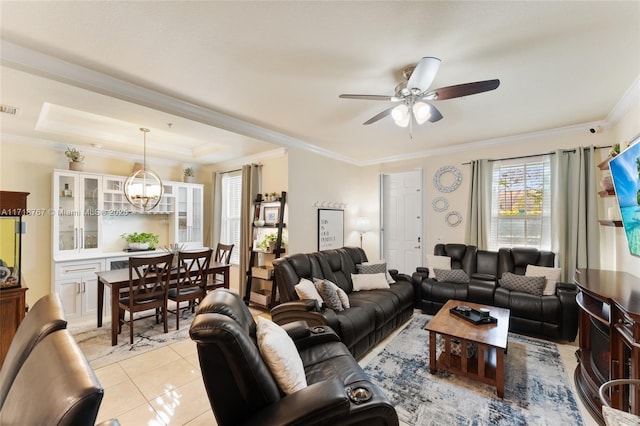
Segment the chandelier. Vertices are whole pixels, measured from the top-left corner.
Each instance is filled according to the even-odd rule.
[[[164,186],[159,176],[154,172],[146,169],[146,134],[151,130],[144,128],[139,128],[143,133],[144,142],[143,149],[143,164],[142,169],[136,170],[126,179],[124,186],[124,194],[128,202],[136,209],[146,211],[150,211],[158,205],[164,192]]]

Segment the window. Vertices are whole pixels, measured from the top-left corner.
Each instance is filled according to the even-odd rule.
[[[235,249],[232,252],[230,263],[239,265],[240,231],[241,203],[242,177],[241,171],[222,174],[222,202],[221,227],[220,242],[224,244],[234,244]]]
[[[494,161],[492,178],[491,223],[489,234],[489,250],[496,250],[501,247],[532,247],[544,250],[551,250],[550,215],[550,161],[548,155],[536,157],[506,161]]]

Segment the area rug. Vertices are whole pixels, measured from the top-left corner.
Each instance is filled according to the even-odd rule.
[[[433,376],[429,371],[429,333],[423,328],[432,316],[418,314],[411,320],[410,324],[388,343],[384,350],[369,361],[365,367],[373,382],[382,387],[395,406],[401,420],[412,425],[583,425],[581,413],[569,383],[570,378],[563,364],[556,344],[542,340],[510,333],[505,361],[505,383],[504,400],[498,398],[493,387],[446,372],[439,372]]]
[[[168,319],[168,333],[163,333],[163,324],[156,324],[154,317],[134,321],[134,344],[129,344],[129,330],[128,325],[123,326],[122,331],[118,337],[118,345],[111,347],[111,323],[106,321],[101,328],[92,327],[76,328],[70,329],[81,349],[94,369],[102,367],[149,351],[160,347],[184,340],[189,338],[189,328],[194,316],[189,310],[182,312],[180,320],[180,330],[175,330],[175,315],[171,313]]]

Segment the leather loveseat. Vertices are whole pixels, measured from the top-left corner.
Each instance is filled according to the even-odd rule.
[[[500,248],[498,252],[479,250],[474,246],[459,244],[435,244],[434,254],[438,256],[447,256],[451,258],[451,269],[463,269],[468,277],[468,282],[464,283],[457,282],[437,281],[430,274],[426,267],[419,267],[413,275],[414,284],[419,291],[418,307],[427,313],[434,314],[450,299],[461,300],[511,309],[509,331],[559,340],[573,341],[577,334],[578,325],[577,288],[573,283],[557,283],[555,294],[540,296],[501,287],[498,280],[507,272],[524,276],[527,265],[553,267],[555,256],[553,252],[539,250],[532,248]]]
[[[339,249],[328,250],[307,254],[294,254],[273,261],[275,277],[282,303],[271,310],[272,320],[280,325],[295,321],[304,320],[311,326],[328,326],[333,329],[355,357],[360,358],[379,342],[411,317],[413,313],[415,302],[415,290],[410,277],[393,270],[388,271],[396,282],[385,289],[354,291],[352,275],[358,273],[358,265],[367,262],[366,253],[359,247],[344,247]],[[300,300],[294,288],[304,278],[309,280],[318,279],[325,279],[334,283],[346,292],[351,306],[341,311],[334,310],[319,305],[317,301],[308,299]]]
[[[372,383],[335,333],[328,327],[309,327],[303,322],[290,323],[283,327],[294,342],[303,365],[307,386],[286,395],[280,389],[258,347],[257,325],[248,309],[238,295],[226,289],[218,289],[208,294],[200,304],[190,328],[190,337],[196,342],[203,381],[218,425],[355,425],[398,425],[398,418],[394,408],[378,386]]]

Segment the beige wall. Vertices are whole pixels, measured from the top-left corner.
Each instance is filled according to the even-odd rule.
[[[29,144],[0,141],[0,186],[1,190],[23,191],[31,193],[27,199],[27,209],[52,209],[52,173],[54,169],[67,169],[68,165],[63,152]],[[27,233],[23,235],[22,262],[22,273],[29,290],[27,294],[27,302],[32,304],[42,296],[50,293],[52,286],[52,220],[48,214],[44,216],[25,216],[24,220],[27,225]],[[131,171],[134,161],[128,161],[115,158],[107,158],[85,153],[84,171],[127,176]],[[159,174],[162,179],[181,181],[181,167],[172,167],[148,161],[148,166]],[[113,222],[106,231],[113,237],[132,230],[129,226],[140,218],[134,218],[124,223]],[[152,217],[153,230],[161,233],[161,245],[167,242],[168,227],[167,223],[155,223],[162,220],[162,216]],[[113,238],[108,240],[113,244]]]

